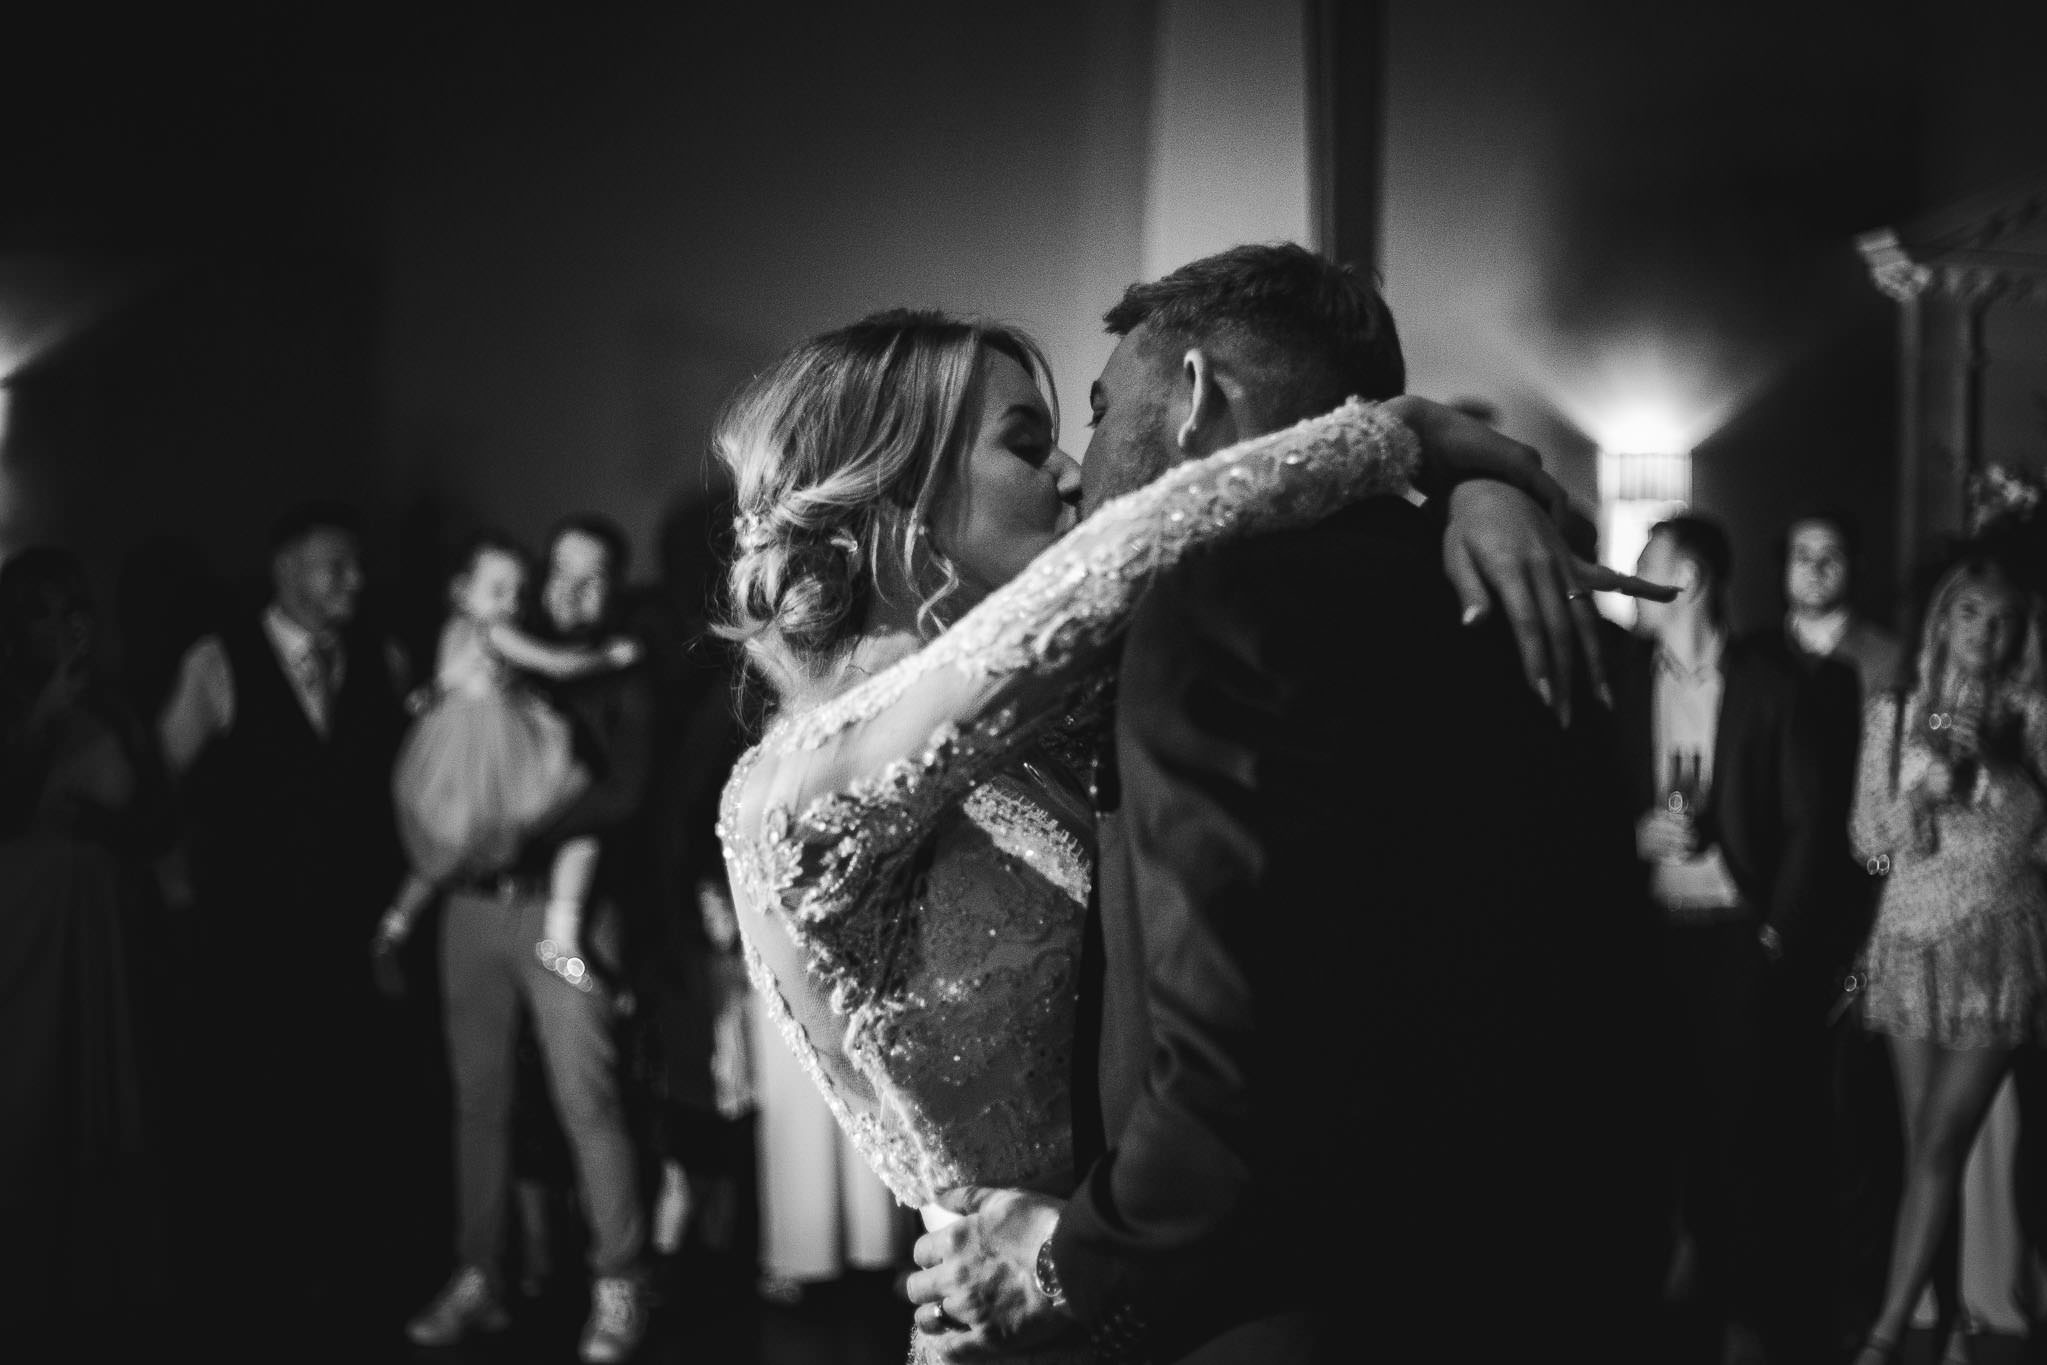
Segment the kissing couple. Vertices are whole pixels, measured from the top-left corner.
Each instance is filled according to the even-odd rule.
[[[1090,392],[1092,437],[1083,464],[1062,451],[1045,357],[1016,329],[928,312],[883,312],[801,344],[751,383],[720,418],[715,449],[734,480],[739,526],[723,626],[771,694],[772,719],[728,779],[719,825],[755,988],[851,1140],[902,1204],[922,1208],[911,1359],[1327,1361],[1454,1337],[1478,1360],[1541,1350],[1547,1317],[1582,1314],[1619,1360],[1654,1289],[1655,1175],[1625,1085],[1653,943],[1631,915],[1632,816],[1612,775],[1593,590],[1668,598],[1668,590],[1572,558],[1558,528],[1565,500],[1532,451],[1458,412],[1409,395],[1394,319],[1368,279],[1298,245],[1238,246],[1129,289],[1104,319],[1118,343]]]

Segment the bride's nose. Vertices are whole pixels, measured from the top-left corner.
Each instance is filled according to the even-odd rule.
[[[1080,502],[1082,488],[1081,468],[1079,463],[1061,449],[1055,448],[1049,462],[1054,472],[1056,488],[1061,501],[1076,505]]]

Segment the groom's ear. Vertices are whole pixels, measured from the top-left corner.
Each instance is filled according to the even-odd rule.
[[[1214,353],[1200,346],[1188,349],[1182,357],[1179,390],[1185,404],[1175,438],[1177,449],[1183,458],[1196,458],[1223,448],[1241,439],[1243,393],[1234,376],[1218,360]]]

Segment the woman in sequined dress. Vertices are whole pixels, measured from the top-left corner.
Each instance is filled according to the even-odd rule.
[[[1093,807],[1087,783],[1108,652],[1149,577],[1205,543],[1306,522],[1352,500],[1405,490],[1417,470],[1416,438],[1396,412],[1441,423],[1442,410],[1416,400],[1359,404],[1177,469],[1077,525],[1078,465],[1058,448],[1045,363],[1034,343],[1014,330],[929,313],[881,314],[799,346],[740,395],[719,426],[717,452],[734,477],[741,532],[729,579],[729,631],[770,686],[778,713],[728,781],[720,824],[750,974],[787,1042],[867,1161],[903,1204],[931,1210],[939,1193],[968,1182],[1067,1194],[1073,1184],[1069,1092],[1081,928],[1093,870]],[[1557,583],[1567,552],[1535,500],[1503,499],[1497,520],[1449,527],[1490,581]],[[1450,424],[1451,441],[1422,455],[1444,473],[1491,471],[1545,497],[1554,486],[1489,429]],[[944,1337],[918,1333],[912,1354],[942,1359]],[[1032,1359],[1087,1358],[1078,1342],[1050,1345]]]
[[[1971,553],[1936,583],[1921,632],[1915,679],[1901,692],[1874,697],[1866,712],[1853,820],[1857,851],[1887,875],[1867,950],[1866,1023],[1890,1039],[1900,1097],[1908,1157],[1884,1302],[1857,1365],[1892,1363],[1917,1301],[1934,1274],[1937,1250],[1955,1215],[1965,1161],[2018,1046],[2047,1039],[2047,697],[2043,690],[2040,604],[1995,557]]]

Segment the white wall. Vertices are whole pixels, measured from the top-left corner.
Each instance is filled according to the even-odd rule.
[[[1308,237],[1306,76],[1301,0],[1174,0],[978,7],[928,1],[871,7],[724,8],[711,20],[684,9],[532,20],[457,48],[455,63],[424,63],[389,98],[397,140],[384,228],[383,381],[386,472],[399,501],[435,494],[464,514],[534,537],[560,511],[590,506],[617,515],[645,547],[670,500],[703,483],[706,439],[720,402],[752,372],[799,338],[887,305],[929,305],[1021,323],[1048,346],[1071,450],[1085,445],[1086,389],[1111,347],[1099,320],[1125,286],[1237,241]]]
[[[1246,242],[1288,240],[1310,243],[1313,223],[1309,179],[1309,91],[1303,0],[1162,0],[1158,16],[1148,189],[1144,226],[1144,274],[1150,279],[1218,249]]]

